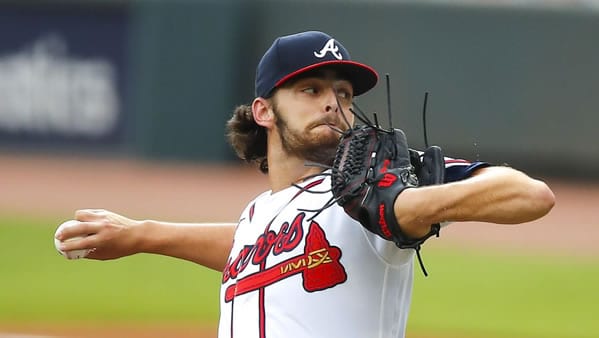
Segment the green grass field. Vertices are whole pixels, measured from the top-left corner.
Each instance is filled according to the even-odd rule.
[[[63,220],[57,219],[42,220],[13,218],[0,218],[0,264],[2,276],[0,282],[0,322],[28,321],[33,322],[100,321],[104,323],[110,321],[200,321],[215,322],[218,317],[218,298],[220,274],[185,261],[156,255],[138,255],[112,261],[66,260],[54,248],[53,237],[56,226]]]
[[[180,321],[214,323],[218,317],[219,274],[189,263],[170,258],[151,255],[139,255],[115,261],[102,262],[85,260],[69,261],[60,257],[53,247],[53,232],[60,219],[29,219],[3,216],[0,221],[0,323],[27,323],[110,322],[116,323],[147,321],[175,322]],[[427,249],[423,253],[430,276],[425,278],[418,269],[408,330],[409,334],[437,337],[516,337],[544,338],[571,337],[599,337],[599,291],[599,258],[572,258],[538,257],[463,250]]]
[[[441,337],[507,337],[534,338],[599,337],[599,291],[599,258],[547,257],[524,256],[507,253],[467,251],[430,250],[425,252],[425,262],[430,275],[426,278],[416,270],[415,289],[409,327],[410,332],[422,332]]]

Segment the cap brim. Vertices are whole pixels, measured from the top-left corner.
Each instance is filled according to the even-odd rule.
[[[357,62],[346,60],[334,60],[332,61],[326,61],[310,65],[295,71],[287,75],[276,82],[275,87],[278,87],[287,81],[302,74],[323,67],[332,67],[340,71],[341,75],[353,84],[354,96],[360,95],[368,91],[374,87],[378,81],[378,73],[370,66]]]

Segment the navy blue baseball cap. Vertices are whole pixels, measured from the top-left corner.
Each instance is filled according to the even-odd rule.
[[[341,43],[325,33],[317,31],[308,31],[277,38],[266,52],[257,66],[255,84],[255,97],[269,97],[273,90],[292,78],[311,70],[325,66],[330,66],[340,71],[341,75],[352,83],[355,97],[366,92],[375,86],[378,80],[378,74],[372,67],[351,60],[349,53]]]

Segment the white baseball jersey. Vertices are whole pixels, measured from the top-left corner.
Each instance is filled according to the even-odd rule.
[[[293,186],[275,193],[264,192],[249,204],[240,217],[231,253],[223,274],[221,292],[221,310],[219,328],[219,338],[269,338],[368,337],[391,338],[404,337],[411,298],[414,268],[414,249],[398,249],[394,244],[371,233],[350,217],[336,204],[317,214],[333,195],[329,192],[316,193],[331,190],[330,177],[325,176],[312,179],[301,184],[308,192]],[[446,162],[448,181],[465,177],[481,164],[450,160]],[[450,167],[459,168],[452,173]]]

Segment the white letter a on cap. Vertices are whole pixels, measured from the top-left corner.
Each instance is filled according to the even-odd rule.
[[[314,55],[319,58],[323,58],[327,52],[331,52],[331,53],[336,59],[340,60],[343,58],[339,50],[338,46],[335,45],[335,40],[333,39],[329,39],[322,49],[318,52],[314,51]]]

